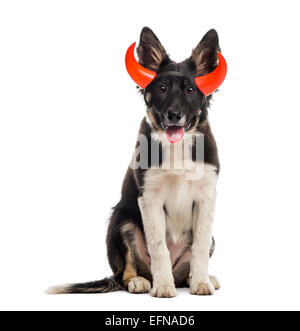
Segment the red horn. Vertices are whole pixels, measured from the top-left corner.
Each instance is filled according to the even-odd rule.
[[[195,79],[195,83],[197,86],[205,96],[208,96],[218,89],[218,87],[222,84],[225,79],[227,72],[227,64],[225,59],[219,51],[218,54],[219,63],[216,69],[212,72],[206,75],[197,77]]]
[[[127,49],[125,60],[126,68],[130,76],[133,80],[139,87],[143,89],[149,85],[154,79],[156,77],[157,73],[146,68],[145,68],[136,61],[134,54],[136,43],[134,43]]]

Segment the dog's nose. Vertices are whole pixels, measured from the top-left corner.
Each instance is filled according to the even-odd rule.
[[[170,122],[175,124],[175,123],[179,122],[183,117],[185,115],[181,112],[169,111],[167,114],[167,118]]]

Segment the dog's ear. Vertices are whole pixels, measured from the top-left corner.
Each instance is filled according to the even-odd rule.
[[[213,29],[207,32],[207,33],[200,42],[197,47],[193,50],[191,58],[192,62],[196,65],[196,70],[197,76],[199,76],[207,74],[215,69],[218,63],[218,54],[216,53],[220,51],[219,42],[219,38],[216,30]]]
[[[168,60],[168,56],[164,48],[156,36],[150,28],[144,27],[141,33],[140,38],[139,47],[138,45],[137,51],[139,58],[139,63],[145,67],[151,70],[156,71],[158,70],[160,66]]]

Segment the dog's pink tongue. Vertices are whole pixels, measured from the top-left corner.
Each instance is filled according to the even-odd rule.
[[[167,138],[170,143],[177,143],[181,142],[184,136],[184,130],[182,127],[172,126],[173,127],[168,127],[166,130],[166,134]]]

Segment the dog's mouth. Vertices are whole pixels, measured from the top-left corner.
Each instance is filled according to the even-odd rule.
[[[184,136],[185,130],[183,126],[174,126],[176,125],[168,126],[162,124],[162,126],[165,131],[167,139],[170,143],[180,143],[182,140]]]

